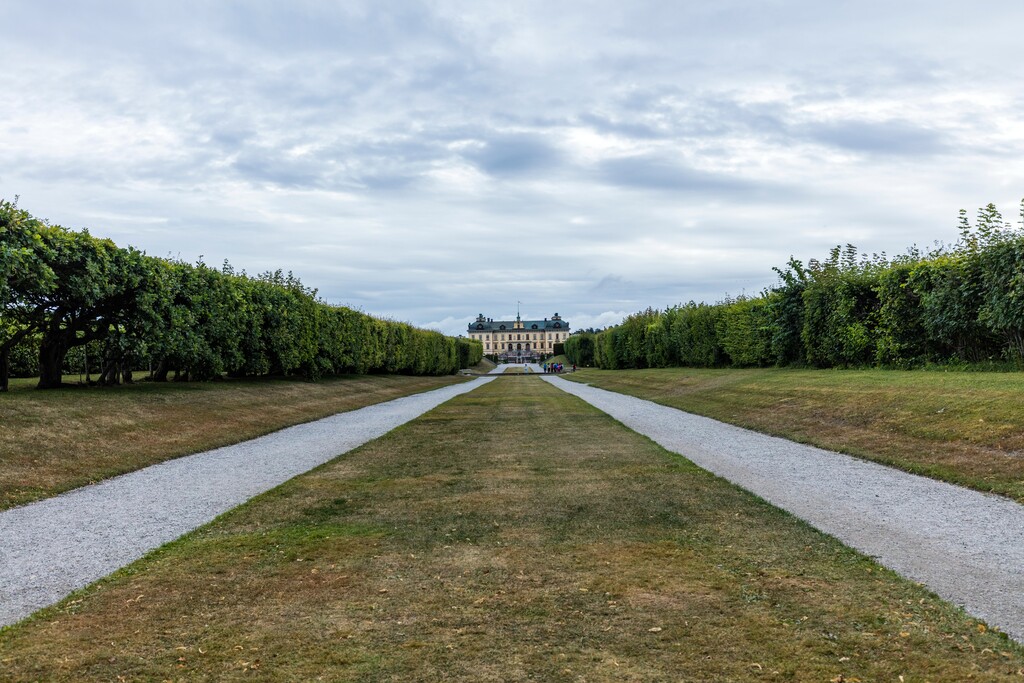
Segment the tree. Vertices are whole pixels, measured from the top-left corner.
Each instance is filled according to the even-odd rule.
[[[48,239],[51,228],[18,208],[15,203],[0,200],[0,314],[0,391],[7,391],[9,386],[10,360],[11,349],[41,327],[45,310],[43,302],[55,285],[56,277],[48,262],[52,257]]]
[[[44,312],[41,328],[39,389],[61,386],[64,358],[70,348],[86,344],[93,340],[108,339],[112,333],[123,337],[130,337],[146,307],[140,304],[153,281],[149,259],[139,251],[132,249],[119,249],[112,241],[93,238],[87,231],[78,233],[57,228],[50,233],[52,250],[48,265],[55,277],[55,283],[46,294],[33,303]]]

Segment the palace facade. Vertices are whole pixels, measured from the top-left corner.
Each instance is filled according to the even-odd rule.
[[[554,344],[563,343],[569,334],[569,324],[556,313],[550,319],[536,320],[522,320],[518,314],[514,321],[495,321],[480,314],[477,319],[468,326],[468,337],[481,341],[485,355],[506,362],[537,362],[541,357],[553,354]]]

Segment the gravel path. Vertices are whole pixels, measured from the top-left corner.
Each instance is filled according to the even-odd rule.
[[[251,498],[371,440],[419,416],[451,398],[470,391],[494,378],[480,379],[382,403],[292,427],[242,443],[172,460],[42,501],[0,513],[0,627],[15,622],[141,557],[147,552],[190,531]]]
[[[912,580],[922,583],[938,594],[1004,631],[1019,642],[1024,642],[1024,507],[1010,500],[913,475],[862,460],[750,431],[647,401],[547,375],[543,379],[584,400],[657,443],[782,508]]]

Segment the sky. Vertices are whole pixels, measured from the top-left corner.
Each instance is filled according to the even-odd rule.
[[[574,329],[610,325],[639,309],[757,294],[777,281],[771,267],[826,256],[831,245],[852,243],[862,251],[895,253],[957,238],[957,212],[994,202],[1014,220],[1024,193],[1024,2],[1008,1],[777,0],[532,2],[224,1],[137,2],[5,0],[0,7],[0,195],[39,217],[165,257],[233,266],[248,273],[290,269],[327,302],[458,335],[475,316],[541,318],[560,313]]]

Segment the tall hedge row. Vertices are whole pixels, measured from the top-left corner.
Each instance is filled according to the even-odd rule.
[[[250,278],[226,265],[218,268],[151,257],[132,248],[119,248],[111,241],[39,221],[10,202],[0,201],[0,390],[6,390],[10,371],[38,373],[40,388],[59,386],[63,373],[87,367],[105,384],[130,379],[132,371],[147,367],[153,380],[208,379],[225,374],[233,376],[292,374],[314,379],[330,374],[383,372],[428,375],[449,374],[480,360],[483,348],[478,342],[454,338],[322,302],[294,276],[277,271]]]
[[[925,254],[915,249],[898,258],[859,255],[853,246],[835,247],[823,261],[812,260],[807,266],[792,258],[784,268],[774,268],[779,277],[778,284],[755,297],[729,298],[715,304],[691,303],[658,310],[650,308],[627,317],[620,325],[598,333],[577,333],[567,340],[566,351],[570,361],[609,369],[677,366],[721,367],[806,365],[819,368],[869,366],[908,368],[931,363],[973,363],[998,360],[1024,364],[1024,201],[1019,224],[1011,225],[992,204],[980,209],[973,223],[960,211],[960,240],[953,246],[941,246]]]

